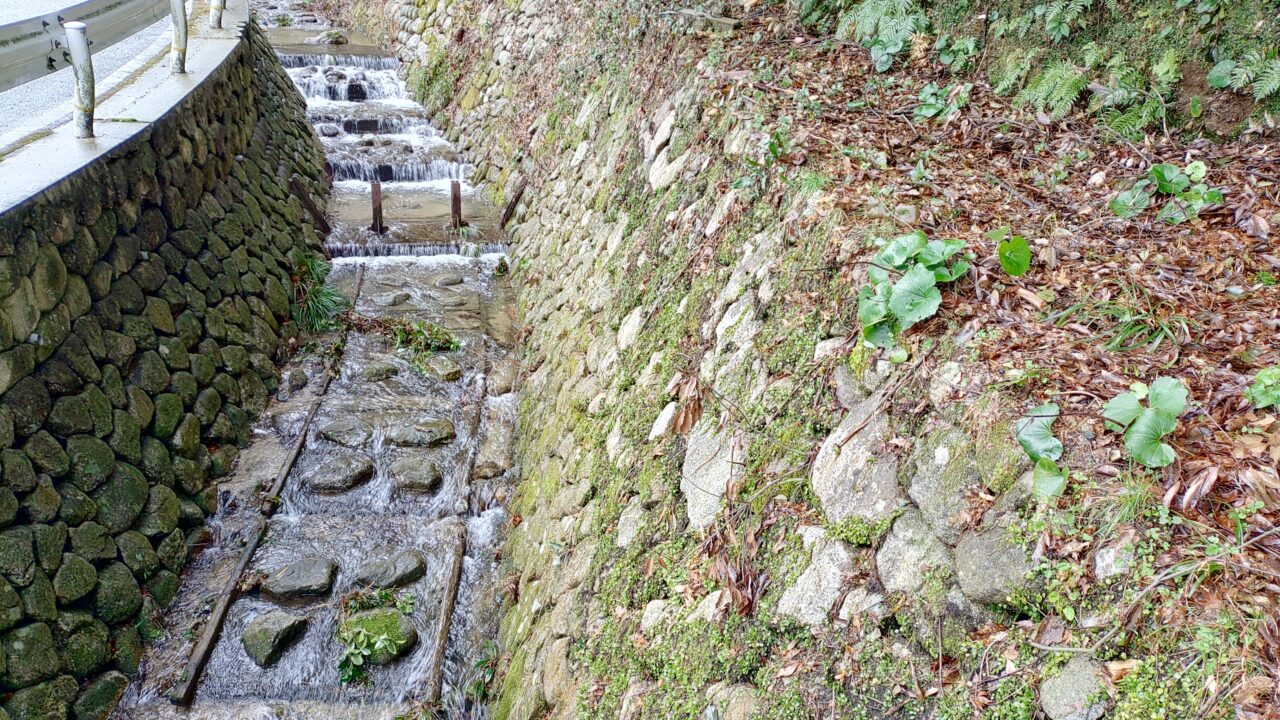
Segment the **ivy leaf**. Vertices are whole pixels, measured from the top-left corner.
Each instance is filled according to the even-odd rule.
[[[1219,89],[1227,88],[1230,85],[1232,72],[1236,67],[1237,64],[1231,60],[1222,60],[1215,64],[1208,73],[1206,80],[1210,86]]]
[[[1067,474],[1064,469],[1060,468],[1054,461],[1047,458],[1042,458],[1036,462],[1032,476],[1033,491],[1037,498],[1043,501],[1049,501],[1062,495],[1066,489]]]
[[[1183,192],[1190,185],[1191,180],[1181,169],[1174,165],[1166,163],[1161,163],[1153,166],[1149,171],[1148,176],[1156,185],[1156,190],[1161,193],[1173,195]]]
[[[1050,402],[1034,408],[1025,416],[1019,420],[1015,427],[1015,436],[1019,443],[1030,458],[1038,462],[1044,459],[1055,461],[1060,458],[1063,452],[1063,444],[1053,435],[1051,426],[1060,414],[1059,406]]]
[[[1188,391],[1184,384],[1178,379],[1166,377],[1160,377],[1153,382],[1149,389],[1148,404],[1151,409],[1165,413],[1175,419],[1185,410]]]
[[[1016,277],[1023,275],[1029,270],[1031,259],[1031,253],[1029,245],[1024,236],[1015,235],[999,243],[998,248],[998,259],[1005,272],[1011,276]]]
[[[890,348],[894,346],[895,342],[895,336],[891,322],[885,321],[869,325],[863,325],[862,332],[862,337],[864,342],[868,347],[875,348]]]
[[[1163,411],[1150,408],[1142,411],[1126,431],[1124,436],[1125,446],[1134,459],[1146,466],[1154,468],[1166,467],[1177,458],[1173,448],[1162,441],[1163,436],[1174,430],[1177,424],[1176,417]]]
[[[917,264],[910,269],[893,285],[888,301],[889,311],[900,321],[902,331],[920,321],[932,316],[941,304],[941,295],[936,286],[936,279],[933,272],[922,265]]]
[[[1127,392],[1112,398],[1104,407],[1103,416],[1106,420],[1106,426],[1113,431],[1122,431],[1130,425],[1143,411],[1138,396],[1132,392]]]

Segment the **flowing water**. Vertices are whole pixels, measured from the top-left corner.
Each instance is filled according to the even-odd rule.
[[[445,718],[482,718],[485,712],[465,694],[496,633],[500,598],[497,553],[508,519],[502,504],[514,481],[513,444],[516,410],[512,295],[503,272],[505,248],[493,211],[478,201],[464,161],[405,92],[395,60],[364,44],[341,46],[341,55],[305,51],[296,31],[272,31],[285,67],[304,96],[333,171],[332,231],[326,247],[334,260],[330,281],[362,316],[432,321],[452,331],[460,345],[432,370],[413,366],[384,334],[347,331],[341,358],[326,389],[323,358],[301,354],[285,370],[285,380],[231,474],[221,480],[218,511],[184,575],[182,591],[164,616],[163,630],[148,649],[139,680],[131,685],[114,717],[262,720],[416,717],[440,655],[436,639],[447,616],[439,709]],[[340,677],[338,629],[344,596],[364,586],[356,579],[367,564],[416,550],[425,561],[421,577],[396,587],[398,610],[411,621],[419,639],[400,659],[370,669],[367,683],[344,683]],[[203,672],[190,709],[169,703],[210,610],[228,582],[247,544],[256,536],[261,498],[282,468],[299,433],[306,437]],[[254,618],[277,609],[308,618],[304,631],[274,663],[262,668],[247,654],[241,637]],[[331,589],[318,595],[277,602],[257,590],[258,580],[306,558],[323,558],[337,565]],[[450,224],[450,185],[461,181],[468,232],[457,231]],[[380,180],[387,232],[370,231],[371,182]],[[322,19],[295,9],[273,7],[267,12],[293,12],[300,25],[327,28]],[[451,582],[458,553],[462,553],[460,583]],[[362,467],[355,478],[343,468]]]

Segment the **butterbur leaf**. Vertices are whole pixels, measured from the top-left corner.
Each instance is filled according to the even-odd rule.
[[[1184,384],[1178,379],[1166,377],[1160,377],[1153,382],[1149,389],[1148,404],[1151,409],[1165,413],[1175,419],[1185,410],[1188,391]]]
[[[1130,425],[1143,411],[1138,396],[1132,392],[1127,392],[1112,398],[1104,407],[1103,416],[1106,420],[1106,426],[1113,431],[1122,431]]]
[[[983,234],[987,239],[997,243],[1008,237],[1011,231],[1011,226],[1006,225],[987,232]]]
[[[1039,500],[1047,502],[1062,495],[1065,491],[1067,476],[1066,471],[1058,466],[1055,461],[1044,458],[1037,461],[1032,473],[1033,492]]]
[[[1130,219],[1139,215],[1151,204],[1151,195],[1148,181],[1144,180],[1138,182],[1131,188],[1118,194],[1110,203],[1110,208],[1116,216],[1126,219]]]
[[[1029,270],[1031,259],[1031,252],[1028,242],[1023,236],[1015,235],[1010,238],[999,243],[998,248],[998,259],[1005,272],[1011,276],[1016,277],[1023,275]]]
[[[888,302],[889,310],[900,321],[902,331],[918,322],[931,316],[936,312],[941,302],[941,295],[937,288],[934,273],[922,265],[915,265],[909,270],[893,285]]]
[[[1255,408],[1260,409],[1272,406],[1280,406],[1280,365],[1260,371],[1249,388],[1245,391],[1245,396]]]
[[[887,321],[883,321],[870,325],[864,325],[862,331],[862,337],[864,342],[868,347],[875,348],[889,348],[894,346],[895,342],[895,334],[891,323]]]
[[[964,247],[964,241],[955,239],[946,239],[948,240],[932,241],[928,242],[918,255],[918,260],[932,268],[941,264]]]
[[[967,260],[958,260],[952,267],[939,266],[933,270],[935,280],[940,283],[952,282],[965,274],[968,270],[970,266]]]
[[[1208,73],[1206,80],[1211,87],[1219,89],[1227,88],[1231,83],[1231,78],[1232,72],[1236,67],[1236,63],[1231,60],[1222,60],[1215,64]]]
[[[1187,189],[1191,182],[1190,178],[1177,166],[1166,163],[1162,163],[1152,166],[1147,176],[1155,183],[1157,192],[1171,195],[1180,193]]]
[[[1142,464],[1154,468],[1166,467],[1177,458],[1173,448],[1161,441],[1163,436],[1174,430],[1177,424],[1176,417],[1160,410],[1147,409],[1142,411],[1125,432],[1124,439],[1126,448],[1133,458]]]
[[[1202,161],[1192,161],[1183,170],[1192,182],[1199,183],[1207,175],[1208,169],[1206,164]]]
[[[1037,406],[1015,424],[1015,437],[1029,457],[1034,461],[1045,459],[1057,461],[1063,453],[1063,444],[1052,434],[1052,425],[1059,415],[1059,406],[1052,403]]]
[[[926,235],[919,230],[890,240],[875,256],[875,262],[880,265],[895,268],[901,267],[910,259],[921,253],[928,241]]]
[[[858,313],[858,319],[864,328],[879,322],[887,317],[888,313],[887,303],[880,293],[876,291],[870,286],[864,286],[859,292]]]

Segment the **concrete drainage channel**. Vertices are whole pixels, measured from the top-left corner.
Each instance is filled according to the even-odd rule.
[[[476,201],[465,203],[465,233],[451,226],[449,183],[465,179],[465,165],[406,93],[394,60],[370,45],[350,42],[335,56],[306,43],[316,29],[273,29],[272,41],[302,94],[335,174],[329,251],[335,258],[329,282],[352,301],[355,313],[369,318],[427,320],[452,330],[461,347],[413,367],[384,334],[348,329],[329,355],[302,349],[233,473],[220,485],[219,510],[210,523],[206,546],[187,569],[181,592],[152,635],[142,671],[115,712],[116,718],[346,718],[366,720],[414,717],[431,705],[448,717],[483,717],[485,710],[465,695],[472,673],[498,631],[497,550],[508,519],[500,503],[514,483],[512,454],[515,422],[513,296],[501,268],[501,232],[493,212]],[[386,232],[371,231],[372,181],[381,181]],[[357,664],[339,658],[369,641]]]

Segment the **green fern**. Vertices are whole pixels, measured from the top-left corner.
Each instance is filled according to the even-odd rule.
[[[1272,57],[1263,61],[1258,67],[1252,87],[1255,100],[1262,101],[1280,90],[1280,58]]]
[[[844,39],[856,39],[871,50],[878,71],[884,71],[888,69],[893,57],[906,46],[911,36],[926,27],[928,21],[916,0],[862,0],[841,18],[836,31],[837,37]]]
[[[1030,82],[1016,97],[1017,102],[1034,106],[1039,111],[1048,112],[1053,119],[1060,119],[1068,113],[1087,84],[1087,76],[1069,60],[1061,60],[1052,64]]]
[[[1027,50],[1015,48],[1001,56],[991,71],[990,75],[993,91],[999,95],[1004,95],[1018,89],[1022,86],[1029,71],[1039,54],[1039,50]]]

